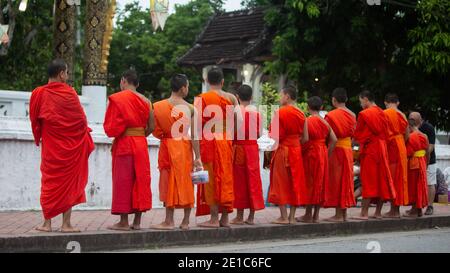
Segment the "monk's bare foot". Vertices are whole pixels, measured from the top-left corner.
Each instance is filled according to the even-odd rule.
[[[364,216],[358,215],[360,216],[355,216],[351,217],[352,220],[365,221],[369,220],[369,217],[368,216]]]
[[[61,232],[64,233],[79,233],[82,231],[71,226],[66,226],[68,227],[61,227]]]
[[[249,219],[245,221],[245,224],[250,225],[255,225],[254,220],[251,220]]]
[[[416,218],[419,216],[417,214],[413,213],[407,213],[403,214],[403,217],[410,218]]]
[[[230,223],[233,225],[244,225],[245,223],[243,219],[240,219],[237,218],[233,219]]]
[[[220,221],[219,224],[220,222],[220,227],[227,228],[231,228],[231,226],[229,222],[227,221]]]
[[[45,232],[48,233],[53,231],[51,227],[41,226],[37,227],[34,229],[41,232]]]
[[[133,230],[137,231],[141,230],[141,229],[140,225],[134,224],[130,226],[130,229]]]
[[[182,223],[179,228],[182,230],[186,231],[190,229],[189,224],[190,223],[184,224],[186,223]]]
[[[372,215],[371,217],[370,215],[370,219],[374,219],[379,220],[383,219],[382,215]]]
[[[279,218],[276,220],[271,222],[272,224],[283,225],[289,225],[290,223],[291,222],[287,219]]]
[[[308,216],[300,216],[302,217],[297,217],[296,220],[297,222],[308,223],[313,223],[313,218]]]
[[[213,221],[215,222],[210,221],[206,221],[206,222],[198,224],[199,227],[210,228],[220,228],[220,224],[219,221]]]
[[[415,218],[420,217],[419,214],[419,210],[414,208],[412,209],[411,209],[407,211],[403,214],[404,217],[411,218]]]
[[[323,220],[327,222],[339,223],[343,222],[346,220],[342,217],[332,216],[334,217],[327,218]]]
[[[112,226],[109,226],[108,228],[109,230],[120,231],[130,231],[130,226],[128,225],[124,225],[119,223]]]
[[[422,209],[418,209],[418,213],[417,216],[419,217],[423,217],[423,213]]]
[[[401,218],[400,214],[393,212],[390,212],[383,214],[382,218],[383,216],[383,218],[392,219],[396,219]]]
[[[158,225],[151,226],[151,229],[160,230],[173,230],[174,228],[174,224],[169,224],[165,222],[162,223]]]

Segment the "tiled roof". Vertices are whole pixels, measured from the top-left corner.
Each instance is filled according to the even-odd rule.
[[[255,62],[254,57],[258,57],[259,53],[266,52],[270,44],[269,32],[264,19],[264,8],[257,8],[255,9],[230,12],[214,16],[209,22],[193,47],[182,57],[178,61],[179,65],[192,66],[211,65],[235,62]]]

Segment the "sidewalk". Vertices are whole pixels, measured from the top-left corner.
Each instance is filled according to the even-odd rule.
[[[363,221],[351,221],[344,223],[332,223],[322,222],[318,224],[299,224],[287,226],[273,225],[269,223],[279,216],[278,208],[271,207],[256,213],[255,226],[234,226],[230,229],[223,228],[217,229],[206,229],[196,227],[196,223],[207,221],[207,217],[195,218],[192,212],[191,223],[191,230],[187,231],[176,230],[172,231],[158,231],[147,229],[152,225],[162,223],[164,216],[164,209],[154,209],[143,216],[142,230],[135,232],[121,232],[111,231],[106,228],[116,222],[118,216],[112,216],[109,211],[73,211],[72,224],[84,232],[79,234],[43,233],[33,230],[42,223],[41,212],[0,212],[0,252],[26,252],[30,251],[47,252],[65,252],[68,241],[79,241],[83,250],[88,251],[142,248],[152,248],[177,245],[209,244],[213,243],[298,238],[308,238],[324,236],[396,231],[424,229],[436,227],[450,226],[450,206],[436,204],[434,216],[415,219],[390,219]],[[321,213],[322,219],[332,216],[334,209],[323,209]],[[175,215],[177,227],[182,220],[182,210],[177,210]],[[53,227],[56,231],[61,226],[61,217],[57,217],[53,223]],[[349,209],[349,216],[356,216],[359,212],[358,208]],[[296,216],[300,216],[305,210],[299,209]],[[387,204],[385,211],[389,209]],[[234,213],[230,218],[234,217]]]

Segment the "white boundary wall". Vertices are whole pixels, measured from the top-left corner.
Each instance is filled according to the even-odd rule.
[[[31,92],[5,91],[0,91],[0,211],[40,209],[39,201],[40,185],[40,149],[35,146],[28,117],[28,110]],[[80,209],[109,209],[111,204],[112,189],[111,174],[111,141],[105,134],[101,125],[106,106],[106,91],[102,88],[95,87],[89,88],[84,87],[80,100],[87,114],[90,126],[93,130],[92,134],[96,147],[90,158],[89,165],[89,180],[86,189],[88,202],[78,207]],[[157,139],[150,137],[148,140],[151,166],[153,202],[154,207],[163,207],[159,200],[159,173],[157,167],[159,143]],[[264,194],[266,198],[269,185],[269,171],[262,169],[264,156],[263,152],[271,142],[266,136],[259,140],[261,152],[260,156]],[[442,170],[450,166],[450,145],[436,145],[438,161],[438,167]]]

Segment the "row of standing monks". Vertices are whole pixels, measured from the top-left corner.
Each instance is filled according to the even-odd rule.
[[[166,219],[153,229],[174,229],[174,209],[184,209],[184,218],[179,228],[188,230],[191,210],[196,205],[196,216],[210,215],[210,219],[198,226],[214,228],[254,223],[255,212],[265,207],[261,178],[259,152],[257,140],[262,135],[261,114],[250,107],[253,92],[249,86],[243,85],[235,95],[222,91],[224,82],[223,71],[214,67],[208,74],[209,92],[199,95],[192,106],[184,100],[190,90],[187,76],[180,74],[173,76],[171,81],[172,93],[171,98],[153,104],[135,90],[139,84],[138,75],[132,70],[125,72],[121,80],[122,91],[110,96],[104,124],[105,134],[114,139],[112,149],[112,176],[113,184],[112,213],[120,216],[120,221],[109,228],[115,230],[140,230],[142,213],[152,209],[152,195],[147,136],[152,135],[161,140],[158,162],[160,174],[159,188],[160,198],[166,209]],[[375,104],[371,93],[365,90],[359,97],[363,111],[357,116],[346,107],[347,93],[343,88],[335,89],[331,98],[336,109],[321,118],[322,100],[315,96],[308,100],[309,118],[296,105],[297,91],[293,86],[280,90],[280,108],[275,114],[269,129],[269,136],[275,140],[270,161],[270,183],[268,202],[280,207],[280,218],[275,220],[274,224],[291,224],[297,221],[318,222],[320,207],[336,208],[336,215],[328,221],[347,221],[346,209],[355,206],[352,143],[359,143],[363,202],[361,213],[356,219],[367,220],[370,202],[377,202],[376,218],[381,217],[381,207],[386,200],[392,202],[392,210],[386,217],[399,217],[399,206],[413,205],[407,216],[418,216],[427,204],[427,187],[426,176],[428,141],[426,136],[418,131],[414,120],[409,121],[397,108],[399,99],[393,94],[385,101],[388,109],[384,111]],[[88,158],[94,147],[85,115],[75,90],[66,84],[68,76],[67,65],[61,60],[54,60],[48,67],[49,83],[34,90],[30,102],[30,116],[34,138],[42,153],[41,170],[42,175],[41,204],[45,220],[39,231],[52,232],[51,219],[63,213],[62,232],[79,232],[70,222],[72,207],[86,201],[85,190],[88,178]],[[201,170],[208,170],[209,182],[197,186],[197,198],[190,173]],[[231,113],[235,128],[229,136],[229,107],[236,110]],[[295,218],[295,208],[306,206],[305,216]],[[212,105],[224,115],[207,113]],[[228,215],[237,208],[237,217],[229,222]],[[244,209],[251,209],[248,217],[244,222]],[[128,214],[136,214],[131,225],[128,220]],[[198,119],[200,130],[191,125]],[[205,130],[211,123],[215,125]]]

